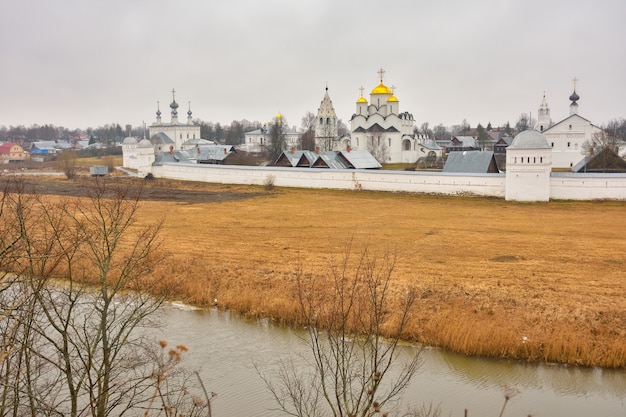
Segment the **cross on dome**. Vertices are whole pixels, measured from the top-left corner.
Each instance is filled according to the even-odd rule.
[[[578,79],[576,76],[572,79],[574,91],[576,88],[576,84],[578,80]]]
[[[383,78],[385,73],[385,70],[381,67],[378,72],[378,73],[380,77],[380,81],[381,83],[383,82]]]
[[[360,91],[360,95],[362,98],[363,94],[364,88],[362,85],[359,89]]]

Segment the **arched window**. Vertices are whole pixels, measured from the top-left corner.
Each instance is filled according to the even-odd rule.
[[[329,126],[331,122],[331,119],[329,118],[327,118],[326,122]]]
[[[411,142],[407,139],[406,138],[403,142],[403,148],[406,152],[407,151],[411,150]]]
[[[320,125],[323,124],[323,117],[322,119],[321,117],[319,121]]]

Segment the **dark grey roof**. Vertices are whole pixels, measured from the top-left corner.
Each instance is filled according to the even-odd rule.
[[[172,162],[190,162],[190,155],[187,153],[189,152],[177,150],[172,152],[161,152],[156,155],[154,164],[158,165],[163,163]]]
[[[455,136],[449,141],[452,143],[456,140],[462,144],[462,147],[475,147],[476,145],[475,139],[471,136]]]
[[[541,132],[534,130],[529,129],[520,133],[516,135],[509,148],[516,149],[516,148],[529,149],[541,149],[552,148],[548,142],[545,137]]]
[[[202,146],[198,148],[200,151],[197,157],[198,162],[205,161],[220,161],[224,160],[227,156],[233,153],[233,147],[229,145],[211,145],[207,146]]]
[[[343,159],[339,157],[337,152],[331,151],[322,152],[318,155],[318,159],[314,163],[317,167],[321,167],[326,166],[333,169],[344,169],[348,168],[348,167]],[[322,165],[319,161],[323,161]]]
[[[375,169],[383,167],[371,154],[371,153],[365,150],[351,150],[349,151],[342,151],[339,153],[347,162],[352,168],[359,169]]]
[[[160,133],[154,134],[150,140],[154,145],[165,144],[174,144],[175,142],[166,134],[162,132],[158,132]]]
[[[495,163],[494,153],[491,151],[454,151],[449,154],[442,172],[468,173],[488,173],[492,159]]]
[[[216,142],[200,138],[192,138],[194,139],[189,139],[182,144],[182,146],[188,147],[195,146],[203,146],[216,145]]]
[[[429,150],[438,151],[442,150],[442,148],[433,140],[427,140],[423,142],[418,142],[418,146],[422,147]]]

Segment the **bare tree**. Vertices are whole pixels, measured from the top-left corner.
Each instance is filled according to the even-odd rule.
[[[394,268],[395,257],[388,254],[377,259],[364,250],[358,258],[352,259],[349,244],[343,259],[338,265],[332,265],[326,280],[298,270],[295,279],[301,319],[306,329],[309,355],[300,359],[298,364],[294,359],[282,362],[278,385],[264,378],[282,412],[294,416],[372,416],[376,413],[393,408],[395,401],[414,375],[419,365],[419,348],[403,360],[399,360],[400,338],[409,321],[411,308],[416,299],[416,292],[409,287],[395,300],[392,296],[391,279]]]
[[[451,135],[451,134],[448,130],[443,124],[438,124],[440,125],[435,126],[433,130],[433,132],[435,139],[440,140],[448,139]]]
[[[620,140],[614,135],[612,135],[605,130],[603,130],[593,134],[593,137],[589,140],[585,141],[581,146],[581,150],[582,154],[589,156],[593,156],[601,153],[604,149],[608,149],[612,151],[618,155],[619,151]]]
[[[273,162],[276,161],[281,154],[285,150],[286,142],[286,134],[285,130],[287,126],[286,122],[281,115],[277,115],[269,128],[269,143],[265,144],[265,149],[267,153],[267,157]]]
[[[315,138],[316,115],[309,111],[308,110],[301,120],[301,126],[304,131],[301,140],[301,149],[305,150],[309,150],[314,151],[316,145]]]
[[[385,163],[389,152],[389,149],[385,143],[384,136],[382,132],[373,132],[373,135],[367,137],[367,149],[377,161],[381,163],[381,164]]]
[[[151,318],[164,299],[151,292],[152,281],[149,277],[159,257],[158,235],[160,223],[139,228],[135,223],[140,195],[123,186],[112,185],[106,179],[96,178],[89,188],[90,194],[85,200],[57,203],[24,192],[18,184],[3,194],[0,206],[2,211],[0,257],[0,270],[11,272],[3,276],[0,297],[1,307],[12,309],[11,315],[0,316],[0,326],[3,350],[0,365],[0,415],[122,416],[145,408],[159,380],[155,375],[176,364],[158,362],[150,352],[151,342],[142,329],[155,325]],[[180,408],[183,400],[195,402],[191,396],[178,398],[173,394],[184,390],[173,382],[159,391],[165,402],[177,398],[177,404],[165,403],[170,410]],[[196,401],[195,415],[207,408]],[[64,281],[52,281],[56,277],[63,277]]]
[[[529,129],[532,129],[535,123],[535,120],[531,118],[530,114],[522,113],[519,117],[517,121],[515,126],[515,130],[516,134],[517,134]]]
[[[349,135],[350,131],[347,125],[343,121],[342,119],[338,119],[337,122],[337,134],[340,136]]]
[[[71,150],[63,150],[57,157],[57,162],[58,168],[62,170],[62,171],[68,179],[74,178],[76,174],[77,166],[76,162],[78,157],[75,151]]]

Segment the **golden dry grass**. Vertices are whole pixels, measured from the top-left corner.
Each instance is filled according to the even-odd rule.
[[[195,204],[180,202],[146,201],[140,206],[139,224],[148,224],[166,218],[161,235],[168,253],[160,265],[157,276],[166,292],[176,294],[176,298],[199,305],[213,304],[251,314],[292,322],[296,317],[292,279],[299,262],[305,270],[323,276],[330,257],[340,257],[349,240],[356,252],[367,246],[372,253],[394,252],[398,255],[394,277],[398,292],[408,285],[416,286],[421,295],[405,338],[467,354],[610,367],[626,367],[626,202],[578,202],[518,203],[495,199],[321,190],[278,189],[264,195],[237,201]],[[262,188],[191,183],[160,182],[169,186],[211,191],[260,193]]]

